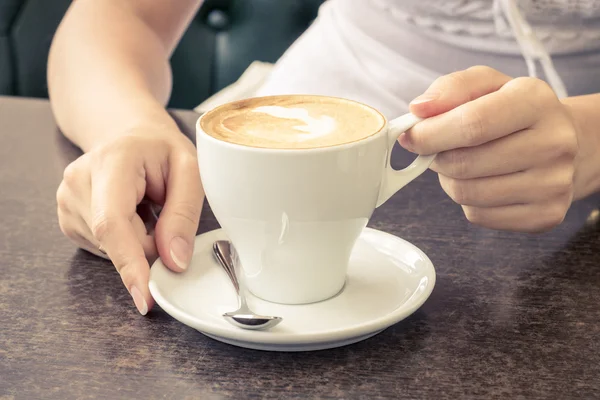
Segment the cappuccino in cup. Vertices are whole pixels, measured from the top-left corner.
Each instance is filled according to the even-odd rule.
[[[287,304],[302,304],[325,300],[337,294],[344,286],[347,269],[353,247],[375,209],[395,193],[426,170],[435,156],[418,156],[409,167],[395,172],[389,164],[392,148],[399,135],[421,121],[415,115],[407,114],[388,122],[377,109],[354,101],[333,97],[306,95],[281,95],[240,100],[217,107],[200,117],[196,126],[199,169],[206,196],[214,215],[237,250],[246,287],[256,296],[268,301]]]

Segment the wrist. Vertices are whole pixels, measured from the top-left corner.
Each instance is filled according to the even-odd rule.
[[[595,116],[598,105],[593,103],[591,96],[583,96],[568,98],[562,101],[566,111],[571,120],[577,136],[578,146],[578,152],[575,161],[574,190],[574,200],[582,199],[596,192],[600,191],[600,129],[598,129],[598,121],[593,120]]]
[[[86,132],[82,132],[77,144],[81,147],[84,152],[88,152],[105,145],[113,141],[127,136],[154,137],[158,139],[170,140],[172,139],[189,141],[181,132],[177,125],[163,107],[154,107],[152,108],[139,108],[132,112],[124,113],[120,116],[115,116],[110,123],[100,129],[96,129],[92,128]]]

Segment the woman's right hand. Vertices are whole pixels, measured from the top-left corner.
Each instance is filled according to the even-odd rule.
[[[150,127],[139,127],[101,145],[78,158],[65,169],[63,179],[57,191],[58,215],[60,227],[63,233],[80,247],[98,255],[108,257],[114,264],[140,313],[144,316],[154,304],[148,288],[149,274],[149,261],[160,256],[167,267],[175,271],[182,271],[187,267],[192,255],[195,236],[203,203],[203,192],[200,180],[195,147],[181,132]],[[144,199],[163,207],[153,232],[145,227],[145,222],[138,213],[138,206]]]

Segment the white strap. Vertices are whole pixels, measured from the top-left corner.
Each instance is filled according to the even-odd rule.
[[[536,61],[540,63],[544,71],[548,83],[559,98],[569,97],[565,86],[554,66],[552,59],[544,46],[535,34],[535,32],[523,16],[514,0],[494,0],[494,8],[495,20],[498,28],[501,29],[506,25],[502,17],[502,13],[508,22],[523,55],[528,69],[529,76],[537,78]]]

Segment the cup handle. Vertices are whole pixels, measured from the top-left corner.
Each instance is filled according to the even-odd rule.
[[[377,203],[377,208],[384,203],[394,194],[402,188],[427,170],[435,158],[436,154],[424,156],[419,155],[410,165],[403,169],[399,170],[394,170],[390,164],[392,151],[395,143],[400,135],[411,128],[423,119],[416,116],[410,113],[408,113],[389,122],[387,135],[389,148],[387,158],[386,165]]]

